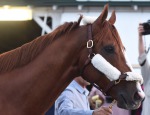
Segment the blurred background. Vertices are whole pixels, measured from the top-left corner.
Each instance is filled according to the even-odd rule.
[[[109,3],[109,12],[108,19],[112,11],[115,10],[117,18],[115,25],[120,35],[127,52],[128,57],[132,65],[136,71],[140,72],[140,68],[137,61],[138,55],[138,24],[146,22],[150,19],[150,0],[1,0],[0,3],[0,53],[2,53],[16,48],[34,39],[39,36],[46,34],[52,31],[57,27],[67,21],[77,21],[81,13],[82,14],[88,16],[98,17],[100,14],[105,4]],[[145,39],[146,47],[149,47],[150,40],[150,36],[146,34]],[[46,115],[53,115],[51,111]]]

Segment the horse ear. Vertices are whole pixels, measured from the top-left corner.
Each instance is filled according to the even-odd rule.
[[[113,25],[114,24],[116,20],[116,16],[115,11],[113,11],[109,20],[109,22]]]
[[[104,8],[100,16],[96,19],[95,23],[99,25],[100,25],[106,20],[108,13],[108,5],[107,3],[104,7]]]

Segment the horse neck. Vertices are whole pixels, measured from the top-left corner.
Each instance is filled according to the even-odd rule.
[[[70,32],[70,34],[65,35],[59,38],[59,40],[50,45],[45,51],[45,52],[42,56],[46,59],[41,60],[42,62],[45,61],[47,70],[49,71],[49,75],[54,76],[50,79],[54,78],[55,88],[57,89],[51,89],[51,92],[56,95],[57,93],[57,95],[55,98],[59,95],[74,78],[80,75],[80,71],[78,69],[78,54],[79,54],[82,47],[86,42],[88,40],[84,39],[86,35],[85,27],[80,27],[82,28],[77,29],[74,31]],[[46,57],[50,57],[50,59],[49,59]],[[83,32],[80,31],[84,30]],[[53,94],[52,97],[54,97]],[[51,71],[48,70],[53,70]],[[44,55],[45,53],[45,57]],[[55,91],[52,91],[53,90]]]
[[[43,95],[43,100],[41,100],[41,104],[42,102],[43,104],[45,99],[45,106],[50,104],[51,105],[57,98],[60,94],[68,85],[75,77],[79,76],[78,63],[78,55],[80,52],[81,46],[86,43],[86,39],[84,39],[86,35],[85,27],[81,27],[81,28],[75,30],[59,38],[60,39],[54,42],[54,43],[47,47],[41,56],[43,57],[43,60],[41,60],[37,62],[42,64],[39,65],[42,65],[43,61],[45,61],[45,65],[41,68],[45,68],[47,71],[45,75],[48,79],[46,79],[47,84],[47,88],[43,88],[48,90],[44,91],[45,95],[44,97]],[[84,29],[84,33],[80,31]],[[51,81],[52,82],[47,82],[47,81]],[[42,89],[41,92],[43,91]]]
[[[19,109],[22,113],[18,113],[24,115],[34,115],[32,114],[40,115],[48,109],[54,102],[59,95],[75,77],[79,75],[78,68],[76,64],[78,53],[80,53],[80,48],[85,41],[83,38],[85,38],[86,31],[82,32],[80,31],[84,28],[80,28],[77,30],[73,31],[69,34],[62,36],[53,42],[51,45],[47,46],[41,54],[31,62],[25,66],[21,68],[14,69],[13,71],[4,74],[5,79],[6,78],[14,76],[12,80],[10,79],[7,85],[7,82],[1,91],[8,92],[8,95],[4,95],[3,98],[4,98],[3,102],[6,102],[6,107],[12,105],[13,110],[15,108]],[[11,95],[11,100],[7,100]],[[2,112],[1,106],[0,104],[0,109]]]

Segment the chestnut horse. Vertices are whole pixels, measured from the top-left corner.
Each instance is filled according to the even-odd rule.
[[[106,5],[103,10],[101,14],[93,23],[85,25],[80,26],[80,22],[82,19],[82,15],[77,22],[72,22],[66,23],[60,26],[51,33],[39,37],[31,42],[11,51],[4,53],[0,55],[0,115],[43,115],[52,105],[60,94],[75,77],[82,75],[83,78],[88,81],[108,95],[110,95],[117,101],[117,105],[122,108],[129,109],[134,109],[138,108],[140,104],[144,97],[144,93],[142,91],[140,87],[140,83],[142,83],[142,77],[136,73],[132,72],[132,68],[127,63],[124,53],[125,52],[120,38],[114,25],[116,19],[114,11],[109,20],[106,20],[108,12],[108,5]]]

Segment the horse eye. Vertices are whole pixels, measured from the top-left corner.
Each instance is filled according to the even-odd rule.
[[[107,53],[114,53],[114,46],[105,46],[104,49]]]

